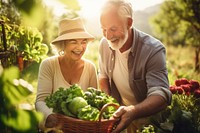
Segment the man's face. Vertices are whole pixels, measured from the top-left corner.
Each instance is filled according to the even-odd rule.
[[[107,40],[110,46],[113,50],[118,50],[124,45],[128,38],[128,30],[127,21],[123,18],[118,15],[117,10],[118,9],[112,8],[111,8],[102,13],[100,19],[101,26],[103,34],[103,35]]]

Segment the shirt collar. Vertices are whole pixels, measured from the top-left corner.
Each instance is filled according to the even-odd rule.
[[[138,40],[138,30],[134,27],[132,28],[133,32],[133,39],[132,44],[131,51],[130,51],[132,54],[133,55],[135,51],[135,47],[138,42],[139,38]]]

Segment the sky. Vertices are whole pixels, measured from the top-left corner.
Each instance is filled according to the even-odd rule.
[[[103,3],[106,0],[78,0],[79,4],[80,4],[81,8],[82,9],[80,13],[83,15],[92,16],[99,12],[98,11],[100,7]],[[161,3],[165,0],[129,0],[132,4],[134,11],[141,10],[142,10],[150,6]],[[63,12],[65,12],[65,6],[60,3],[59,4],[59,0],[43,0],[45,3],[51,7],[55,8],[54,9],[55,14],[59,15],[60,14]]]
[[[93,34],[99,33],[100,32],[100,28],[96,28],[96,27],[100,27],[99,24],[97,17],[98,19],[99,10],[101,6],[105,0],[78,0],[80,7],[81,7],[81,11],[79,13],[80,16],[84,18],[87,22],[86,24],[86,28],[90,30],[88,31]],[[157,4],[161,3],[165,0],[130,0],[131,4],[132,2],[133,9],[134,11],[143,10],[148,7]],[[60,0],[43,0],[46,4],[47,5],[53,8],[54,10],[55,15],[59,16],[66,11],[65,10],[65,6],[58,2]],[[93,24],[95,23],[96,25]],[[94,30],[91,30],[92,29]]]
[[[134,10],[142,10],[150,6],[152,6],[156,4],[162,3],[164,0],[130,0],[132,4]]]

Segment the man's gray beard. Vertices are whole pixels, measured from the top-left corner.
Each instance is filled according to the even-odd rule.
[[[128,31],[126,31],[125,38],[118,43],[119,45],[116,46],[116,45],[110,42],[108,42],[110,46],[113,50],[118,50],[123,47],[123,46],[127,40],[128,38]]]
[[[121,43],[121,44],[116,46],[116,45],[110,42],[109,43],[110,47],[114,50],[118,50],[125,44]],[[120,43],[120,42],[119,41],[119,43]]]

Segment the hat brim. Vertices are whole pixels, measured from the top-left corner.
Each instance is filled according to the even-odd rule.
[[[60,36],[59,36],[51,42],[51,43],[55,45],[57,43],[61,41],[73,39],[89,39],[91,41],[95,39],[93,36],[88,33],[84,32],[73,32],[75,33],[70,33],[64,34]]]

